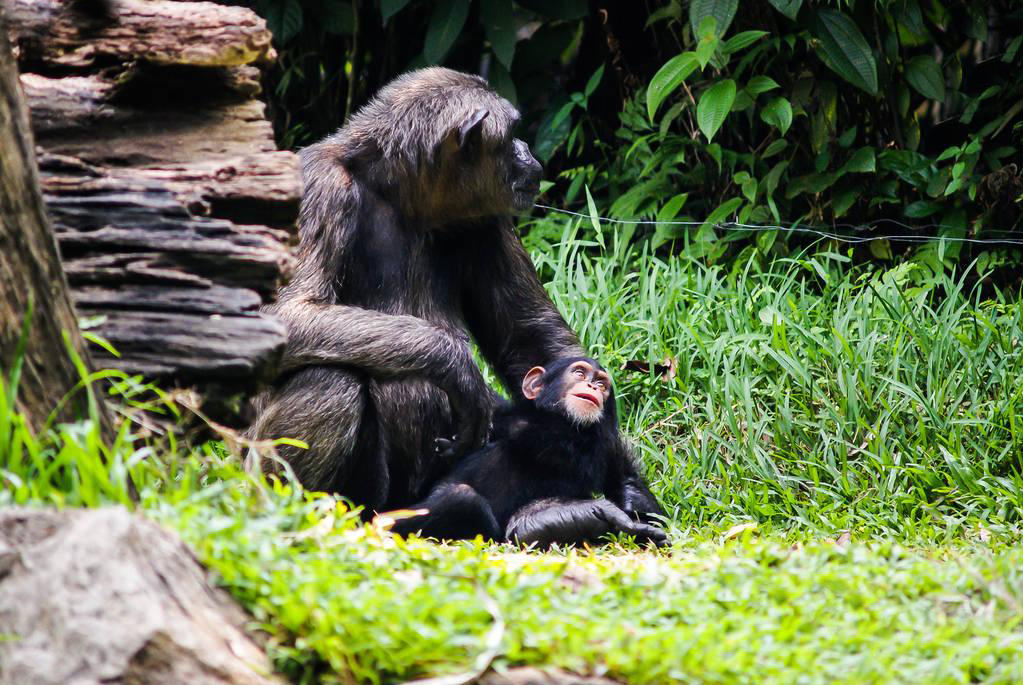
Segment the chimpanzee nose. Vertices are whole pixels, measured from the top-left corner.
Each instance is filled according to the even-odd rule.
[[[514,142],[518,181],[516,185],[527,188],[538,188],[542,175],[543,168],[537,160],[532,155],[527,144],[517,138]]]

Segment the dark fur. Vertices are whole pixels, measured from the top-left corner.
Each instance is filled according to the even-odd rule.
[[[371,511],[406,506],[421,497],[427,486],[451,469],[452,460],[434,455],[436,438],[457,434],[456,457],[480,446],[486,437],[492,397],[471,355],[468,332],[506,385],[513,388],[531,366],[581,352],[577,339],[550,302],[513,228],[511,216],[531,205],[541,169],[524,144],[509,135],[519,114],[480,78],[436,67],[406,74],[388,85],[337,133],[301,152],[304,193],[300,216],[299,264],[295,276],[268,310],[286,323],[289,337],[278,382],[256,403],[260,413],[249,435],[261,438],[293,437],[307,442],[309,450],[283,446],[281,452],[305,487],[341,493]]]
[[[494,440],[481,450],[467,457],[448,477],[444,478],[416,508],[428,509],[429,513],[398,521],[393,529],[400,534],[415,532],[442,539],[465,539],[481,535],[488,539],[540,544],[592,542],[609,533],[628,533],[656,543],[665,542],[664,532],[632,518],[661,512],[658,505],[640,477],[629,454],[623,450],[618,431],[613,390],[605,404],[602,417],[591,425],[578,425],[567,416],[561,404],[570,387],[569,366],[582,359],[599,369],[599,364],[590,358],[572,357],[550,364],[542,378],[543,389],[534,401],[521,399],[496,414]],[[595,494],[603,494],[607,499],[593,499]],[[636,502],[641,500],[644,505],[637,511]]]

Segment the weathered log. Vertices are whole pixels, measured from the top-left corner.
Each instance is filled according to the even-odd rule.
[[[249,392],[272,375],[286,335],[279,323],[257,311],[274,296],[289,263],[287,244],[297,215],[300,190],[296,155],[276,150],[272,130],[259,99],[259,71],[252,65],[273,57],[265,22],[247,8],[171,0],[10,0],[25,91],[43,155],[43,194],[54,224],[74,302],[121,356],[94,352],[100,364],[175,384],[210,389],[216,400]]]
[[[250,390],[271,374],[286,338],[282,325],[257,311],[260,304],[273,295],[289,260],[284,232],[263,226],[246,226],[219,219],[194,216],[176,195],[159,180],[137,176],[135,170],[119,170],[119,176],[100,175],[96,167],[69,164],[66,159],[45,157],[42,164],[44,197],[53,220],[71,292],[82,315],[103,318],[96,330],[118,350],[119,358],[95,353],[104,365],[185,385],[232,382],[241,389]]]
[[[150,111],[123,104],[125,88],[102,76],[50,78],[31,73],[21,76],[39,143],[54,154],[72,155],[87,162],[118,165],[108,171],[110,176],[131,182],[145,178],[163,181],[194,212],[244,223],[260,223],[285,228],[293,227],[300,193],[296,155],[274,149],[270,125],[253,108],[253,100],[246,105],[203,102],[197,85],[189,97],[179,97],[177,107],[189,106],[188,113],[165,109],[154,115]],[[224,71],[216,82],[221,84],[240,70]],[[223,100],[223,85],[212,85],[218,100]],[[143,164],[147,166],[122,169],[124,164]],[[239,114],[246,118],[243,127],[238,125]],[[190,127],[197,116],[205,121]],[[182,124],[192,133],[181,134]],[[231,135],[219,135],[225,128]]]
[[[105,128],[121,135],[128,135],[119,127],[133,118],[149,120],[156,108],[178,113],[203,108],[216,108],[250,101],[260,92],[259,71],[251,66],[225,68],[159,67],[142,63],[134,63],[119,71],[108,69],[101,73],[70,76],[52,77],[31,73],[22,73],[21,82],[32,116],[33,129],[38,139],[47,140],[70,134],[96,131]],[[255,130],[262,146],[272,148],[272,130],[268,124]]]
[[[184,164],[195,160],[237,157],[275,150],[270,124],[265,120],[263,103],[252,101],[206,109],[165,109],[133,113],[115,126],[68,130],[56,136],[41,132],[39,142],[48,152],[77,157],[90,163],[119,166],[126,165],[140,166],[171,163]]]
[[[21,64],[39,65],[39,69],[70,68],[86,68],[113,62],[123,63],[142,59],[151,63],[202,66],[231,66],[268,61],[273,58],[271,35],[262,19],[248,9],[219,5],[209,2],[179,2],[164,0],[110,0],[90,2],[70,2],[66,0],[32,0],[12,3],[10,18]]]
[[[288,230],[292,229],[297,215],[301,191],[297,156],[289,152],[275,151],[234,158],[198,161],[189,163],[166,163],[128,170],[114,168],[109,172],[114,179],[136,178],[158,180],[195,212],[244,224],[261,224]],[[201,208],[194,205],[196,196],[202,200]]]
[[[68,284],[62,271],[54,236],[43,206],[27,111],[21,97],[15,64],[8,42],[4,6],[0,3],[0,373],[8,380],[17,352],[22,326],[31,306],[33,311],[16,405],[32,427],[39,428],[62,398],[81,379],[65,344],[65,336],[73,352],[88,363],[89,357],[78,331],[77,319],[68,296]],[[67,404],[62,418],[74,418],[83,414],[86,407],[83,394],[79,393]]]

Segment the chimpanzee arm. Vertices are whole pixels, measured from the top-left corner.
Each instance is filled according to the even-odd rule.
[[[615,450],[617,458],[621,461],[619,469],[609,469],[608,481],[604,489],[605,495],[631,517],[645,523],[656,523],[655,517],[664,515],[663,510],[650,490],[639,471],[636,458],[623,436],[619,436],[619,440]]]
[[[330,364],[348,365],[366,370],[371,376],[392,377],[414,373],[424,374],[440,385],[457,381],[456,373],[468,363],[474,366],[467,340],[414,316],[384,313],[355,306],[318,303],[303,299],[293,299],[273,312],[288,328],[289,336],[280,367],[281,373],[309,365]]]
[[[505,387],[519,397],[522,379],[532,366],[546,366],[559,357],[584,355],[577,337],[557,311],[543,287],[528,254],[519,240],[509,219],[502,219],[477,233],[475,254],[468,260],[464,283],[465,310],[467,324],[483,355],[495,370]]]
[[[657,527],[634,521],[613,503],[604,499],[570,501],[559,499],[544,499],[526,505],[512,515],[506,528],[505,537],[510,541],[522,544],[534,544],[543,549],[555,544],[571,544],[592,543],[609,534],[623,533],[635,536],[638,542],[650,542],[659,546],[667,543],[667,535]]]

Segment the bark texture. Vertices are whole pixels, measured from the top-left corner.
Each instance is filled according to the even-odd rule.
[[[80,511],[9,509],[0,511],[0,623],[6,638],[0,641],[0,685],[269,685],[278,684],[261,648],[243,632],[249,618],[228,596],[211,585],[204,570],[179,538],[121,508]]]
[[[0,3],[0,375],[8,379],[16,357],[22,328],[31,306],[33,310],[19,387],[17,406],[33,428],[38,428],[61,399],[80,378],[72,361],[67,345],[84,360],[88,359],[68,292],[52,230],[43,205],[28,116],[18,83],[17,70],[7,37],[4,6]],[[67,416],[83,410],[84,393],[79,393],[66,409]]]
[[[39,147],[42,193],[53,223],[71,292],[80,315],[96,322],[95,332],[112,343],[120,357],[96,351],[97,364],[222,396],[248,394],[273,375],[286,336],[283,326],[257,309],[273,298],[291,263],[287,245],[297,216],[300,189],[296,155],[276,150],[260,94],[259,65],[274,56],[264,21],[249,9],[212,3],[169,0],[7,0],[24,90]]]

